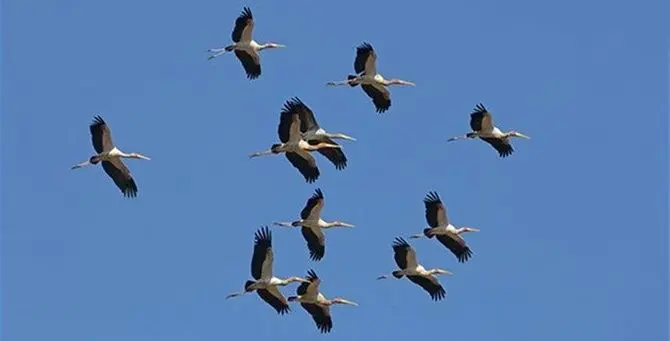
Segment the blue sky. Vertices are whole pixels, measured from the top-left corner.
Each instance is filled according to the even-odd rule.
[[[255,295],[224,301],[226,293],[240,290],[248,278],[254,230],[273,221],[294,219],[317,186],[325,193],[324,219],[356,223],[355,229],[327,231],[327,256],[319,263],[310,262],[299,230],[274,230],[276,275],[303,275],[313,267],[323,280],[321,288],[328,297],[343,296],[361,303],[359,307],[335,306],[332,339],[399,339],[405,337],[441,337],[456,340],[666,340],[668,331],[668,181],[668,102],[667,3],[608,1],[453,1],[443,2],[153,1],[3,1],[2,14],[2,339],[9,341],[56,340],[89,341],[278,339],[311,340],[319,334],[308,314],[298,306],[281,318]],[[434,304],[423,290],[405,280],[374,281],[376,276],[393,270],[392,238],[420,232],[424,225],[422,197],[430,190],[439,191],[454,224],[480,227],[482,232],[467,236],[475,257],[463,265],[435,241],[411,240],[423,265],[450,269],[455,276],[440,278],[448,292],[447,300]],[[315,111],[323,127],[355,136],[358,142],[343,143],[350,165],[341,172],[317,155],[322,175],[315,185],[307,184],[282,156],[248,160],[247,154],[274,144],[280,107],[290,96],[298,96]],[[100,167],[71,171],[68,167],[93,155],[87,126],[96,112],[107,120],[120,149],[148,154],[153,161],[128,160],[140,189],[135,200],[124,199]],[[324,87],[324,83],[343,78],[353,70],[354,47],[362,41],[371,42],[378,54],[378,70],[387,76],[415,81],[418,86],[393,88],[393,107],[381,117],[360,89]],[[263,76],[250,83],[232,54],[207,62],[205,49],[228,45],[234,19],[247,4],[256,16],[255,39],[286,44],[289,48],[262,52]],[[517,153],[503,160],[483,141],[445,142],[448,137],[467,132],[470,109],[482,101],[502,128],[525,132],[533,139],[513,141]],[[362,25],[365,14],[375,14],[381,25]],[[420,46],[431,43],[431,55],[422,59]],[[296,290],[293,284],[282,291],[288,296]]]

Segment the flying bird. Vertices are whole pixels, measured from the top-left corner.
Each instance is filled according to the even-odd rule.
[[[251,275],[257,281],[249,280],[246,281],[243,292],[229,294],[226,299],[239,296],[249,292],[256,291],[259,297],[275,309],[277,313],[282,315],[290,311],[289,306],[285,298],[279,290],[278,286],[285,286],[291,283],[296,282],[310,283],[309,280],[298,277],[290,277],[285,279],[281,279],[273,275],[273,261],[272,238],[271,232],[267,226],[258,230],[255,235],[253,254],[251,262]]]
[[[286,102],[284,106],[284,110],[298,114],[300,121],[300,128],[302,139],[311,144],[325,143],[332,144],[338,144],[332,139],[343,139],[353,141],[357,140],[343,133],[330,133],[321,128],[317,122],[313,111],[303,102],[298,97],[293,97]],[[347,164],[347,158],[341,148],[322,148],[317,151],[325,157],[339,170],[346,168]]]
[[[254,157],[284,153],[289,162],[302,174],[306,182],[311,183],[317,180],[320,175],[315,159],[309,152],[325,148],[341,148],[341,145],[322,142],[309,143],[303,139],[300,130],[301,122],[298,112],[289,110],[286,104],[280,114],[280,121],[278,127],[278,133],[281,143],[276,143],[271,146],[269,150],[260,152],[253,153],[248,157],[253,158]]]
[[[261,74],[261,65],[259,52],[265,49],[272,48],[281,48],[286,47],[285,45],[269,42],[261,45],[252,38],[254,23],[252,12],[248,7],[244,7],[243,11],[236,20],[231,36],[233,43],[223,48],[216,48],[210,49],[206,52],[214,53],[208,59],[210,60],[231,51],[235,53],[245,71],[248,79],[257,79]]]
[[[411,281],[424,289],[431,297],[435,301],[441,300],[446,296],[446,292],[435,276],[440,274],[453,275],[450,271],[437,268],[428,270],[418,263],[415,251],[404,239],[397,237],[392,245],[394,253],[394,259],[400,270],[396,270],[392,272],[393,277],[400,279],[405,275]],[[384,279],[388,277],[384,275],[376,279]]]
[[[314,271],[309,269],[307,279],[311,282],[307,283],[301,283],[296,290],[297,296],[290,296],[288,299],[289,302],[299,301],[301,306],[311,315],[317,327],[321,333],[329,333],[333,327],[332,318],[330,312],[330,306],[337,304],[346,304],[356,306],[359,304],[339,297],[329,300],[319,291],[319,286],[321,281]]]
[[[463,139],[478,137],[492,146],[498,153],[500,157],[504,158],[512,154],[514,151],[510,141],[510,137],[519,137],[529,139],[531,138],[516,131],[511,131],[503,133],[499,128],[494,125],[492,114],[481,103],[476,106],[471,114],[470,125],[472,131],[463,136],[458,136],[447,139],[448,142]]]
[[[124,164],[121,158],[128,158],[149,160],[151,159],[138,153],[125,153],[120,150],[114,145],[110,128],[100,115],[95,115],[93,122],[89,125],[93,145],[96,155],[91,156],[88,160],[70,167],[72,170],[90,165],[94,165],[101,163],[103,169],[121,191],[124,197],[136,197],[138,189],[135,181],[129,170]]]
[[[347,80],[341,81],[328,82],[327,85],[333,86],[348,85],[352,87],[360,85],[363,90],[372,101],[378,113],[384,113],[391,107],[391,96],[387,87],[391,85],[405,85],[416,86],[413,82],[397,79],[386,80],[381,74],[377,73],[376,64],[377,55],[370,43],[365,42],[357,47],[357,52],[354,63],[354,69],[357,75],[348,75]]]
[[[429,192],[424,199],[425,211],[425,217],[427,222],[430,227],[423,230],[423,234],[416,234],[409,237],[412,238],[419,238],[424,237],[431,238],[436,237],[438,241],[451,251],[457,258],[459,262],[464,263],[472,256],[472,251],[465,241],[460,235],[467,232],[480,232],[477,228],[466,227],[456,228],[449,221],[447,215],[447,209],[443,204],[437,192]]]
[[[302,226],[301,230],[303,237],[307,243],[307,247],[310,254],[310,258],[314,261],[319,261],[325,256],[325,236],[322,230],[335,227],[354,227],[354,225],[339,221],[327,222],[320,218],[321,211],[324,205],[324,197],[321,189],[317,188],[314,193],[307,201],[300,214],[301,219],[291,222],[274,222],[275,225],[287,227],[295,227]]]

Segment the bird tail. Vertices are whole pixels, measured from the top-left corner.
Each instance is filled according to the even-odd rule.
[[[352,80],[358,78],[357,76],[353,75],[348,75],[347,78],[347,80]],[[354,87],[358,85],[359,84],[355,82],[351,82],[348,84],[352,87]]]
[[[294,301],[295,301],[299,298],[296,296],[291,296],[287,298],[287,301],[291,302]]]
[[[424,235],[428,238],[433,238],[434,235],[433,234],[431,231],[433,229],[429,228],[425,228],[423,231]]]
[[[100,162],[100,158],[96,155],[94,156],[92,156],[89,160],[90,163],[94,165]]]
[[[472,138],[476,137],[476,134],[473,132],[468,133],[466,134],[466,138]]]
[[[234,50],[234,46],[232,45],[228,46],[223,49],[227,52],[230,52]]]
[[[246,281],[245,286],[245,291],[251,291],[254,289],[250,289],[251,286],[255,284],[255,282],[251,280],[247,280],[249,281]]]
[[[402,271],[400,270],[396,270],[392,272],[392,274],[395,278],[399,279],[403,277]]]
[[[296,227],[300,226],[301,222],[302,221],[297,220],[292,222],[291,221],[291,225],[295,227]]]

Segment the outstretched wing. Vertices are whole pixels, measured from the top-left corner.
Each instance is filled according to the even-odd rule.
[[[251,11],[248,7],[244,7],[243,10],[236,20],[234,28],[231,35],[232,41],[237,43],[240,42],[248,42],[252,40],[252,36],[254,24],[253,16]]]
[[[305,151],[302,151],[298,153],[289,152],[285,153],[286,157],[289,161],[303,176],[308,183],[312,183],[316,181],[319,177],[320,173],[315,161],[314,157]]]
[[[373,48],[369,43],[365,42],[357,47],[357,52],[354,64],[354,69],[357,74],[364,72],[369,75],[373,76],[377,74],[376,69],[376,53]]]
[[[390,92],[388,90],[385,86],[378,84],[373,85],[371,84],[361,84],[362,88],[369,98],[371,98],[374,105],[377,113],[384,113],[390,108],[391,104]]]
[[[332,319],[330,315],[329,307],[313,303],[301,303],[301,305],[312,317],[317,327],[322,333],[326,333],[330,332],[333,326]]]
[[[321,148],[317,150],[318,152],[326,158],[334,165],[337,170],[341,170],[347,167],[347,159],[345,154],[341,148],[333,148],[329,147],[327,148]],[[317,140],[311,140],[307,142],[311,145],[316,145],[322,142],[333,144],[338,144],[331,139],[327,137],[322,137],[321,141]]]
[[[248,79],[257,79],[261,74],[261,69],[260,56],[258,53],[245,50],[235,50],[234,52],[236,56],[239,60],[246,74]]]
[[[258,295],[266,302],[274,308],[278,313],[282,315],[290,311],[290,308],[286,299],[276,286],[271,286],[267,289],[260,289],[256,290]]]
[[[446,295],[446,292],[442,286],[437,279],[433,276],[424,276],[410,275],[412,276],[407,276],[409,280],[418,285],[428,292],[432,299],[436,301],[443,299]]]
[[[426,196],[424,199],[425,211],[425,217],[427,222],[429,226],[433,227],[443,227],[448,225],[448,220],[445,208],[437,192],[431,191]]]
[[[104,170],[108,175],[113,180],[116,185],[121,191],[125,197],[136,197],[138,188],[128,168],[124,165],[123,161],[119,158],[114,158],[108,161],[102,161],[102,166]]]
[[[460,236],[456,234],[448,232],[447,234],[440,234],[436,235],[437,240],[450,250],[457,258],[459,262],[464,263],[471,257],[472,253],[471,249],[467,245],[464,239]]]
[[[498,153],[500,157],[504,158],[512,154],[514,150],[511,144],[508,139],[495,138],[485,137],[478,137],[481,139],[491,145]]]
[[[94,149],[98,154],[108,151],[112,150],[114,146],[111,135],[111,130],[101,116],[96,115],[93,121],[89,127],[90,132]]]

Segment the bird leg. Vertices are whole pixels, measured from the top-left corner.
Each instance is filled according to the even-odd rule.
[[[230,51],[229,50],[227,47],[223,47],[225,48],[215,48],[207,50],[206,52],[211,53],[213,53],[213,55],[209,56],[208,59],[209,60],[213,59]]]
[[[356,79],[347,79],[349,80],[339,81],[335,81],[327,82],[326,85],[331,86],[337,86],[350,85],[352,82],[358,80]]]
[[[81,163],[75,165],[71,167],[71,169],[75,169],[84,167],[90,165],[91,165],[90,160],[88,160]]]
[[[253,153],[249,155],[249,158],[254,158],[254,157],[270,155],[274,154],[270,148],[269,150],[257,152]]]
[[[461,139],[473,138],[477,137],[477,133],[473,132],[470,132],[466,134],[465,135],[452,137],[446,140],[449,142]]]
[[[274,222],[273,224],[277,226],[286,227],[295,227],[299,225],[295,224],[294,223],[296,222]]]
[[[237,293],[232,293],[226,296],[226,300],[227,299],[240,296],[245,294],[247,292],[235,292]]]

